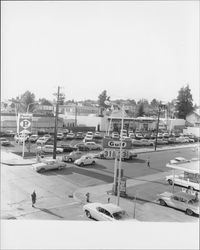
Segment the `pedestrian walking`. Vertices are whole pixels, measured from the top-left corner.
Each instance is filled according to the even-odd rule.
[[[151,168],[150,167],[150,160],[148,158],[147,163],[147,167]]]
[[[36,196],[35,189],[31,195],[32,203],[32,207],[36,207],[34,205],[36,202]]]
[[[90,195],[88,191],[86,194],[86,201],[89,202],[90,202]]]

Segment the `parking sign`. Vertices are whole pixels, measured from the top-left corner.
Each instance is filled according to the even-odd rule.
[[[32,116],[32,114],[18,114],[17,132],[20,133],[20,132],[27,133],[31,132]]]

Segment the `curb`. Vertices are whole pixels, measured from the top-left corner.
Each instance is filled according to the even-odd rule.
[[[20,163],[22,164],[16,163],[10,163],[0,162],[2,164],[10,166],[26,166],[31,165],[36,163]]]

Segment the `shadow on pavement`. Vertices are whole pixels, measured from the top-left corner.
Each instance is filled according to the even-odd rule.
[[[113,176],[111,176],[103,174],[88,170],[85,168],[89,168],[89,167],[84,166],[83,168],[79,167],[68,167],[64,169],[60,170],[54,170],[45,172],[40,174],[48,176],[51,175],[69,175],[75,173],[76,173],[90,177],[95,178],[99,180],[101,180],[108,183],[112,183],[113,181]],[[91,166],[90,168],[94,168]],[[113,175],[112,172],[111,175]]]
[[[44,208],[40,208],[35,206],[35,208],[36,208],[42,211],[57,217],[63,219],[65,218],[61,216],[54,213],[49,210]]]

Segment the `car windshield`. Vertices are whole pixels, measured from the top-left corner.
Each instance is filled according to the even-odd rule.
[[[128,214],[123,210],[118,212],[113,213],[113,217],[117,220],[122,220],[128,218]]]

